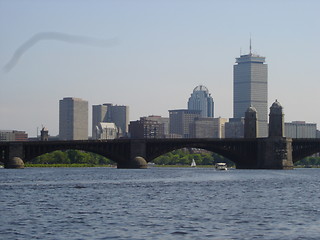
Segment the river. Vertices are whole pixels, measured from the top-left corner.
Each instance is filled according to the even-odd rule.
[[[238,170],[218,171],[212,168],[153,168],[132,170],[109,168],[46,168],[0,169],[0,239],[20,240],[37,239],[45,240],[116,239],[215,239],[219,240],[238,239],[300,239],[320,239],[320,169],[270,170]]]

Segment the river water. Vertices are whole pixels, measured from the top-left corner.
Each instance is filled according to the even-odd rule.
[[[212,168],[154,168],[131,170],[108,168],[37,168],[15,169],[0,169],[0,239],[40,239],[44,240],[117,239],[236,239],[320,239],[320,169],[270,170],[239,170],[217,171]]]

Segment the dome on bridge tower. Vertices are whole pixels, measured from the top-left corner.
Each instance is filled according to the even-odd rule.
[[[256,112],[257,112],[256,108],[251,105],[247,110],[247,112],[253,112],[251,113]]]
[[[277,98],[276,100],[272,105],[271,107],[274,108],[282,108],[281,104],[277,101]]]
[[[282,107],[280,103],[276,100],[272,105],[270,108],[270,114],[277,113],[275,114],[279,113],[277,114],[282,114],[283,107]]]

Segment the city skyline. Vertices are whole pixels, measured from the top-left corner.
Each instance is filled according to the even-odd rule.
[[[0,29],[1,33],[0,56],[0,79],[1,83],[0,96],[0,130],[24,130],[31,136],[36,136],[36,131],[42,125],[48,127],[50,135],[57,135],[59,126],[59,111],[58,100],[68,96],[89,100],[89,106],[109,102],[130,106],[130,120],[137,120],[140,116],[157,115],[168,117],[168,109],[185,109],[190,92],[196,85],[204,85],[209,89],[215,102],[215,117],[231,118],[233,109],[232,70],[236,57],[249,52],[249,38],[251,32],[253,52],[265,56],[269,69],[269,87],[268,108],[275,99],[279,100],[284,108],[286,122],[301,121],[320,123],[320,114],[316,110],[319,102],[316,98],[320,83],[317,68],[320,35],[316,27],[320,17],[317,10],[320,6],[319,1],[270,1],[266,2],[240,1],[164,1],[158,2],[140,1],[104,1],[82,2],[71,0],[62,2],[50,1],[16,1],[0,0]],[[4,68],[13,56],[17,49],[32,38],[48,32],[63,33],[58,36],[83,36],[82,40],[91,40],[91,45],[57,40],[57,36],[53,38],[43,38],[29,47],[10,71],[5,72]],[[108,47],[97,46],[98,40],[112,41]]]

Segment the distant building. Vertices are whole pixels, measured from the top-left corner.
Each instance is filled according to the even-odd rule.
[[[194,110],[180,109],[178,110],[169,110],[170,127],[169,128],[170,134],[174,134],[182,137],[183,138],[190,138],[190,132],[189,134],[190,124],[194,122],[195,119],[200,117],[201,115],[201,110]]]
[[[190,123],[190,138],[224,138],[225,136],[225,123],[228,122],[228,119],[218,117],[220,118],[196,118],[193,123]]]
[[[165,133],[161,132],[161,124],[155,120],[151,120],[146,117],[141,117],[140,120],[130,122],[129,129],[130,137],[133,138],[139,139],[146,138],[150,139],[151,138],[163,138]]]
[[[59,140],[84,140],[88,139],[88,101],[83,100],[79,98],[75,98],[67,97],[60,100],[59,105]]]
[[[264,64],[266,58],[255,54],[251,54],[251,42],[250,44],[250,53],[246,55],[241,55],[240,58],[236,58],[236,65],[234,65],[234,86],[233,107],[234,105],[233,113],[233,117],[237,119],[245,117],[245,113],[248,108],[252,106],[257,110],[258,122],[258,131],[259,137],[266,137],[268,134],[268,68],[267,64]]]
[[[214,104],[213,99],[211,95],[206,87],[202,85],[200,85],[195,88],[194,89],[188,101],[188,110],[199,110],[201,111],[200,115],[202,116],[200,117],[214,117]]]
[[[243,138],[244,136],[244,118],[231,118],[228,120],[230,121],[225,123],[225,138]]]
[[[28,139],[28,135],[25,131],[9,130],[0,130],[0,141],[27,141]]]
[[[113,122],[121,129],[123,136],[127,136],[128,132],[129,118],[129,106],[117,105],[115,105],[111,107],[111,122]]]
[[[99,124],[102,122],[107,122],[107,117],[108,105],[93,105],[92,108],[92,139],[99,139],[98,133],[97,131],[99,128]]]
[[[213,138],[214,136],[214,118],[196,118],[190,125],[189,134],[190,138]]]
[[[120,134],[121,136],[121,129],[118,127],[117,127],[115,123],[105,122],[101,122],[97,125],[96,138],[97,139],[104,140],[111,139],[115,139],[119,137]]]
[[[129,106],[115,105],[108,103],[109,104],[97,105],[93,105],[92,108],[92,137],[93,139],[97,139],[97,126],[98,126],[100,122],[106,122],[115,123],[117,127],[121,128],[121,136],[126,136],[128,132],[129,116]]]
[[[315,123],[307,123],[304,121],[294,121],[290,123],[285,123],[285,137],[292,138],[317,138],[317,124]]]
[[[229,119],[225,118],[218,117],[220,118],[214,118],[214,132],[213,137],[216,138],[225,138],[225,124],[228,123]]]
[[[150,120],[155,121],[160,124],[159,125],[160,129],[159,132],[161,136],[159,137],[164,138],[168,138],[169,134],[169,118],[167,117],[158,116],[154,115],[151,115],[147,117],[143,117],[147,120]]]

